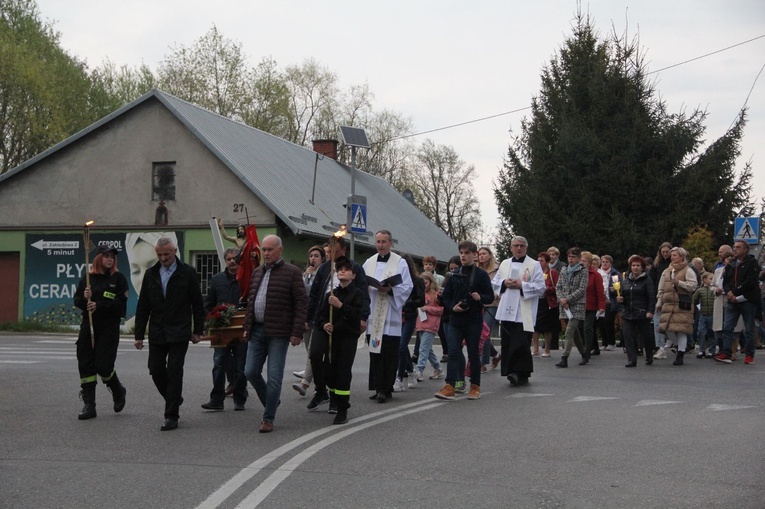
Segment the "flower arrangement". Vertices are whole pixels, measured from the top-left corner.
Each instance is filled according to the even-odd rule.
[[[230,326],[232,318],[237,309],[237,307],[233,305],[228,305],[222,304],[212,309],[207,315],[205,325],[207,330],[218,328],[222,328]]]

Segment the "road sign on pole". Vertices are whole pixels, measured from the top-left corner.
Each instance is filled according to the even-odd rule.
[[[348,224],[349,224],[351,233],[358,234],[367,234],[367,210],[366,197],[358,195],[348,195],[348,209],[349,213]]]
[[[760,225],[759,217],[736,217],[734,224],[734,240],[739,241],[744,241],[750,244],[755,244],[759,243]]]

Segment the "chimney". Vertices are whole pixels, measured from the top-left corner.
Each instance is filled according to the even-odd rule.
[[[327,157],[337,160],[338,156],[338,140],[330,139],[323,139],[321,140],[313,140],[312,142],[314,151]]]

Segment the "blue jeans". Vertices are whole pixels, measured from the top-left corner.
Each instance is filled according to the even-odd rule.
[[[697,337],[700,352],[705,352],[710,349],[714,349],[716,343],[712,326],[713,322],[713,315],[703,315],[699,313]]]
[[[225,362],[228,356],[232,354],[234,365],[233,396],[235,403],[245,404],[247,397],[247,380],[244,373],[248,347],[248,343],[242,341],[238,341],[222,348],[215,348],[213,358],[214,364],[212,372],[213,384],[213,388],[210,394],[210,401],[217,404],[223,404],[225,397],[225,385],[226,381]]]
[[[480,385],[480,365],[479,345],[483,321],[476,321],[478,322],[456,326],[450,323],[446,325],[446,332],[448,347],[448,361],[447,368],[446,383],[454,386],[457,381],[465,381],[465,376],[466,361],[462,351],[462,340],[465,339],[468,351],[468,357],[472,366],[471,373],[471,384]]]
[[[420,346],[417,366],[418,372],[423,372],[427,363],[428,359],[434,369],[440,369],[440,363],[438,358],[433,351],[432,346],[436,335],[432,332],[426,331],[420,331]]]
[[[754,320],[756,309],[756,303],[747,301],[746,302],[736,303],[727,302],[725,306],[724,315],[723,338],[723,352],[731,356],[731,352],[733,337],[733,332],[740,316],[743,317],[744,325],[745,349],[746,355],[754,356],[755,332],[755,325]]]
[[[666,337],[664,333],[659,332],[659,328],[661,315],[661,311],[656,310],[653,316],[653,327],[655,339],[655,347],[662,348],[664,347],[666,342]]]
[[[413,367],[411,359],[411,355],[408,346],[413,333],[414,333],[417,317],[407,318],[402,325],[401,332],[398,355],[398,372],[397,377],[403,379],[407,377],[407,374],[413,372]]]
[[[273,422],[279,402],[286,356],[290,343],[288,337],[279,337],[265,336],[262,324],[253,323],[248,343],[245,373],[247,380],[251,383],[264,407],[263,421]],[[267,382],[263,379],[262,372],[267,359]]]

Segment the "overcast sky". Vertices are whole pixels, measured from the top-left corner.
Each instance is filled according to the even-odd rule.
[[[224,36],[241,42],[253,65],[268,55],[282,68],[312,57],[339,76],[341,87],[366,82],[375,95],[375,109],[392,109],[412,119],[416,133],[528,107],[532,96],[538,94],[540,72],[570,33],[577,6],[576,0],[476,0],[472,2],[444,0],[390,0],[383,2],[332,0],[321,2],[277,0],[183,0],[37,0],[43,18],[54,21],[65,49],[96,67],[107,57],[119,65],[148,64],[154,71],[172,46],[192,44],[215,24]],[[582,9],[589,12],[603,35],[613,29],[639,36],[650,70],[658,70],[765,34],[765,3],[761,0],[597,0],[582,3]],[[755,41],[652,75],[670,112],[700,108],[708,110],[706,141],[722,136],[736,117],[765,61],[765,37]],[[517,133],[526,110],[417,137],[452,146],[466,163],[475,165],[481,177],[475,182],[484,221],[493,228],[498,218],[491,188],[510,141],[509,130]],[[759,78],[749,98],[749,118],[737,167],[751,159],[754,164],[754,194],[757,202],[765,193],[765,75]]]

